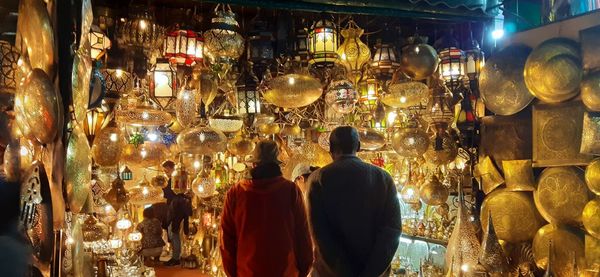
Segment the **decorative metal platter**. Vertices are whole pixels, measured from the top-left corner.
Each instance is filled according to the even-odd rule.
[[[553,167],[551,168],[546,168],[541,174],[538,179],[538,184],[534,196],[535,203],[540,213],[548,222],[556,224],[572,224],[576,226],[580,225],[582,221],[582,213],[584,208],[590,197],[590,193],[584,181],[583,171],[576,167]]]

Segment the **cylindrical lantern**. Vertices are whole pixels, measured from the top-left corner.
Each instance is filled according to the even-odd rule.
[[[337,29],[336,25],[324,15],[321,19],[314,23],[309,32],[308,39],[309,63],[312,65],[319,67],[328,66],[332,66],[338,58],[337,52],[339,41]]]
[[[379,39],[375,46],[375,51],[371,63],[371,68],[377,76],[383,79],[387,79],[391,78],[396,70],[400,67],[399,58],[395,48],[392,44],[382,43]]]
[[[484,53],[481,49],[478,42],[472,38],[471,39],[470,49],[465,51],[465,67],[466,73],[469,78],[469,80],[473,81],[478,80],[479,75],[482,69],[485,64],[485,57]]]
[[[309,54],[308,45],[308,36],[307,29],[304,24],[305,22],[303,19],[300,26],[295,29],[293,45],[292,44],[293,50],[294,58],[304,63],[308,61]]]
[[[156,102],[160,107],[162,109],[172,109],[172,105],[176,97],[177,81],[175,69],[170,64],[168,59],[158,59],[151,71],[151,79],[149,89],[150,98]]]
[[[272,62],[274,59],[274,39],[273,34],[269,31],[267,21],[257,20],[254,24],[254,28],[249,34],[248,38],[247,51],[247,58],[255,64],[268,63]]]
[[[102,32],[98,26],[92,25],[91,32],[90,30],[89,36],[91,47],[91,55],[92,59],[98,60],[106,53],[106,49],[109,49],[111,46],[111,42],[109,38]]]
[[[202,36],[195,31],[183,29],[179,29],[172,32],[168,33],[164,41],[163,50],[163,56],[169,59],[172,64],[191,66],[196,62],[201,62],[203,59],[203,50],[204,42]]]
[[[361,81],[358,85],[360,93],[360,98],[359,103],[364,107],[366,112],[373,113],[376,109],[380,94],[380,82],[375,77],[371,75]]]
[[[105,122],[105,113],[101,110],[97,108],[88,110],[86,115],[86,119],[83,124],[85,133],[89,143],[92,145],[96,133],[100,131],[108,122]]]
[[[257,79],[252,76],[248,70],[244,70],[241,75],[237,83],[237,89],[238,113],[243,115],[246,114],[256,114],[260,113],[261,109],[260,93],[258,89]]]

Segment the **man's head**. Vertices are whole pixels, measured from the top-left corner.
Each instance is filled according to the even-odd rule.
[[[341,126],[336,128],[331,132],[330,137],[330,152],[333,159],[335,160],[344,155],[356,155],[360,148],[360,143],[359,134],[357,130],[353,127],[349,126]]]
[[[277,144],[273,141],[267,140],[263,140],[258,143],[255,148],[253,154],[251,161],[254,165],[267,164],[282,164],[278,159],[279,154],[279,150]]]
[[[174,162],[170,160],[167,160],[162,163],[162,167],[164,172],[167,176],[169,178],[171,177],[173,173],[175,168],[175,164]]]

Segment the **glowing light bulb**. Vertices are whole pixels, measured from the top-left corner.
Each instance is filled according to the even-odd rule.
[[[288,81],[289,85],[294,85],[295,83],[295,78],[293,77],[289,77]]]
[[[149,191],[147,187],[145,187],[142,189],[142,193],[144,196],[148,195]]]
[[[67,245],[71,245],[75,242],[73,238],[69,236],[66,240],[67,241],[65,241]]]
[[[196,170],[200,168],[200,164],[201,165],[199,161],[194,161],[193,165]]]
[[[468,264],[465,264],[461,265],[461,270],[464,272],[468,272],[469,270],[469,266]]]
[[[406,195],[409,196],[409,197],[414,195],[414,189],[410,188],[409,187],[406,191]]]
[[[391,125],[395,122],[397,115],[398,114],[394,111],[393,111],[389,113],[388,112],[387,120],[389,125]]]
[[[402,103],[406,103],[407,101],[407,100],[406,96],[401,96],[400,99],[401,104]]]
[[[503,37],[505,33],[503,29],[499,29],[492,31],[492,38],[496,40],[501,39]]]
[[[346,60],[347,58],[345,53],[342,53],[341,58],[342,60]]]
[[[112,207],[108,204],[104,207],[106,213],[109,213],[111,211]]]
[[[116,69],[115,73],[116,77],[121,78],[123,74],[123,70],[119,69]]]
[[[158,86],[166,85],[168,83],[169,79],[165,74],[155,74],[155,81]]]
[[[142,29],[146,29],[147,27],[147,22],[144,20],[140,20],[139,23],[139,27]]]
[[[204,142],[206,138],[204,133],[201,133],[199,136],[200,142]]]
[[[147,152],[146,149],[142,149],[140,152],[140,155],[143,157],[141,158],[145,158],[147,156]]]
[[[142,115],[142,119],[146,120],[149,119],[149,113],[147,111],[143,111],[141,117]]]
[[[408,144],[412,145],[413,144],[415,143],[415,139],[413,137],[409,137],[407,140]]]
[[[147,137],[149,140],[154,142],[158,140],[158,135],[156,133],[152,132],[151,132],[147,134]]]
[[[118,135],[115,133],[111,133],[109,136],[110,141],[115,142],[118,140]]]
[[[182,97],[183,99],[187,101],[188,99],[189,101],[190,97],[189,93],[185,92]]]
[[[199,185],[198,188],[198,192],[203,193],[204,191],[204,186],[203,185]]]
[[[20,148],[20,152],[19,150],[21,156],[25,156],[28,155],[29,151],[28,150],[25,146],[21,146]]]

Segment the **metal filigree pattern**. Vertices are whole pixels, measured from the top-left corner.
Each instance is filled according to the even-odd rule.
[[[227,60],[234,60],[240,57],[244,50],[244,40],[242,36],[238,31],[239,25],[235,18],[235,14],[229,9],[215,11],[216,16],[211,21],[213,26],[203,34],[205,42],[205,53],[211,60],[215,61],[220,59]]]
[[[536,205],[541,214],[548,222],[556,224],[573,224],[577,225],[581,224],[582,217],[582,212],[586,204],[589,200],[589,191],[585,183],[583,172],[576,167],[555,167],[551,168],[546,168],[538,178],[537,190],[533,193]]]
[[[15,48],[9,43],[5,41],[0,41],[0,93],[14,93],[17,85],[16,80],[17,63],[19,59],[20,55],[16,48]]]
[[[583,122],[581,141],[580,153],[596,155],[600,155],[600,117],[587,112],[584,113]]]

